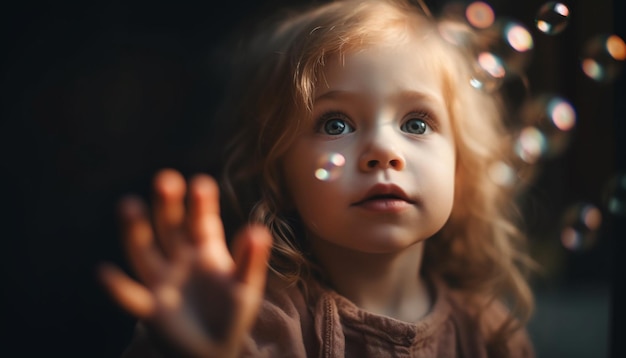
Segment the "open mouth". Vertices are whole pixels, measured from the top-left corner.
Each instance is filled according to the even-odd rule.
[[[402,210],[415,204],[415,202],[409,198],[401,188],[395,185],[383,184],[377,184],[370,189],[362,199],[354,203],[353,205],[364,209],[376,211],[397,211]]]
[[[380,194],[378,195],[374,195],[366,198],[356,203],[356,205],[358,205],[366,202],[375,201],[402,201],[407,202],[411,202],[405,198],[396,195],[390,194]]]
[[[412,203],[402,198],[396,196],[384,195],[377,195],[368,198],[359,202],[355,204],[355,206],[369,211],[384,212],[398,212],[412,206]]]

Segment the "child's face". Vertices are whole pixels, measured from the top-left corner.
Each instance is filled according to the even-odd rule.
[[[294,205],[301,217],[311,240],[320,240],[349,249],[367,253],[393,253],[432,236],[445,224],[451,212],[454,194],[455,150],[449,118],[442,93],[442,80],[438,71],[426,66],[420,57],[424,48],[413,43],[396,47],[382,45],[346,55],[343,64],[337,57],[328,60],[316,88],[312,124],[303,126],[283,160],[285,179]],[[346,159],[340,175],[333,180],[324,181],[316,178],[315,172],[320,166],[319,160],[332,152],[340,154]]]

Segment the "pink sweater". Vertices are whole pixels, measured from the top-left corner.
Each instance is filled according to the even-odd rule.
[[[532,346],[525,331],[521,329],[511,337],[505,347],[488,345],[489,335],[506,316],[506,310],[502,304],[492,304],[483,314],[480,321],[474,319],[464,303],[463,296],[440,283],[434,284],[434,303],[427,315],[415,323],[404,322],[388,317],[369,313],[359,308],[346,298],[333,291],[315,284],[309,286],[307,293],[297,286],[286,286],[276,278],[270,278],[265,300],[262,305],[258,319],[253,331],[244,344],[243,356],[248,357],[407,357],[435,357],[439,358],[456,357],[476,358],[515,357],[535,357]],[[161,357],[142,330],[138,330],[138,334],[126,351],[123,357]]]

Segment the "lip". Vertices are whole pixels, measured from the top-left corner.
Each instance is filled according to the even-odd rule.
[[[371,210],[380,211],[398,211],[415,204],[415,201],[411,199],[400,187],[394,184],[376,184],[367,191],[363,197],[351,205]]]

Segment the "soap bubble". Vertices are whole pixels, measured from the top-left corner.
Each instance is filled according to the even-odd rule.
[[[528,51],[533,48],[534,44],[533,39],[529,31],[525,27],[520,24],[513,22],[508,22],[504,27],[504,36],[511,48],[512,48],[518,52],[524,52]]]
[[[567,249],[574,251],[580,251],[588,249],[594,245],[597,238],[600,227],[602,223],[602,213],[595,205],[587,203],[579,203],[568,208],[565,212],[562,218],[562,224],[560,234],[561,243]]]
[[[470,85],[474,88],[488,92],[492,92],[498,89],[501,85],[506,74],[506,71],[502,60],[497,56],[488,52],[481,52],[477,58],[473,76],[470,80]]]
[[[455,46],[463,47],[467,47],[474,42],[472,33],[468,31],[466,26],[456,21],[442,20],[437,23],[439,33],[443,39]]]
[[[560,98],[553,98],[548,102],[547,109],[548,118],[555,127],[562,131],[568,131],[572,129],[575,125],[576,119],[576,115],[574,110],[571,104],[564,100]]]
[[[566,100],[561,97],[553,95],[540,95],[528,101],[521,109],[521,120],[525,127],[521,130],[516,148],[516,152],[524,161],[528,162],[532,160],[536,161],[540,157],[553,157],[562,153],[566,148],[569,143],[572,131],[576,124],[576,112],[573,106]]]
[[[561,33],[567,26],[569,19],[570,12],[567,6],[558,2],[548,2],[541,6],[535,18],[535,22],[537,29],[546,34],[551,35],[555,35]]]
[[[316,178],[322,181],[331,181],[335,179],[341,175],[342,169],[345,164],[345,158],[341,154],[335,153],[324,154],[319,160],[318,163],[318,168],[316,169],[314,174]]]
[[[484,2],[480,1],[476,1],[468,5],[465,12],[465,15],[468,22],[470,24],[476,28],[482,29],[490,27],[494,22],[495,18],[495,14],[491,6]]]
[[[492,26],[482,31],[484,35],[482,39],[481,47],[481,52],[489,52],[501,59],[507,71],[518,72],[523,72],[529,62],[534,44],[533,38],[529,31],[520,23],[511,19],[499,18]]]
[[[500,87],[501,83],[501,79],[491,77],[488,73],[480,71],[476,73],[471,77],[469,81],[470,85],[476,89],[484,91],[490,93],[496,90]]]
[[[491,53],[483,52],[478,55],[478,65],[492,77],[497,78],[502,78],[505,76],[506,72],[503,65],[502,60],[498,57]]]
[[[537,128],[533,126],[529,126],[522,129],[519,134],[515,142],[514,147],[515,152],[520,159],[527,163],[532,164],[536,162],[547,152],[548,146],[546,136]]]
[[[489,166],[488,171],[489,178],[495,183],[500,186],[505,187],[511,187],[515,184],[516,178],[516,173],[512,166],[502,161],[497,162],[493,163]]]
[[[590,78],[598,82],[607,83],[611,82],[617,78],[621,72],[626,55],[626,45],[622,39],[616,35],[596,35],[584,44],[581,62],[581,66],[584,73]]]
[[[611,214],[617,216],[626,216],[626,174],[619,174],[611,178],[607,184],[604,191],[604,199],[607,211]]]

